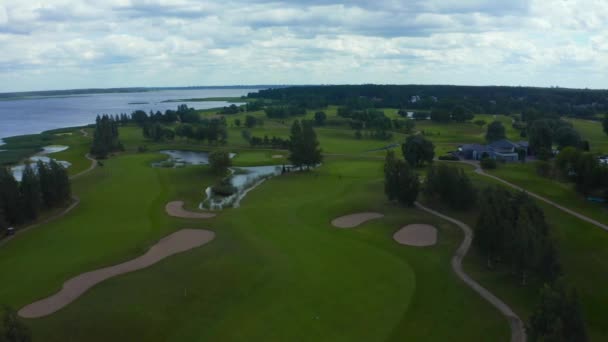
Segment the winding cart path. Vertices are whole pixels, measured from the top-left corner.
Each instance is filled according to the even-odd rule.
[[[506,317],[509,322],[511,331],[511,342],[526,342],[526,337],[525,326],[523,322],[515,312],[504,302],[478,283],[463,270],[462,261],[469,250],[473,239],[473,232],[471,228],[462,222],[426,207],[416,201],[416,207],[433,215],[457,225],[464,233],[464,238],[461,244],[456,251],[451,261],[451,267],[457,275],[463,282],[500,311]]]

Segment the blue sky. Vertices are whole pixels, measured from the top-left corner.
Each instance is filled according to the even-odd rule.
[[[514,85],[608,88],[608,0],[521,0],[499,1],[475,0],[387,0],[338,2],[333,0],[301,0],[281,2],[265,0],[103,0],[0,0],[0,92],[13,91],[97,87],[222,85],[245,84],[337,84],[350,83]]]

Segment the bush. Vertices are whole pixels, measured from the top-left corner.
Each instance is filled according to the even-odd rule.
[[[213,194],[220,196],[227,197],[232,195],[236,193],[238,189],[230,184],[231,183],[222,182],[219,184],[215,184],[217,185],[212,186],[211,191],[212,189]]]
[[[496,169],[497,167],[497,161],[491,158],[482,158],[480,162],[480,164],[481,168],[485,170],[488,169]]]
[[[447,155],[439,156],[438,159],[444,161],[459,161],[460,159],[460,158],[454,155],[450,154]]]

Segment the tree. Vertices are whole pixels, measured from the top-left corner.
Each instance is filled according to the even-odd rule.
[[[487,142],[492,142],[506,138],[505,128],[503,124],[499,121],[494,121],[488,125],[485,138]]]
[[[476,125],[480,127],[480,128],[486,125],[487,122],[485,120],[481,119],[477,120],[475,120],[474,123]]]
[[[431,111],[431,112],[430,116],[432,121],[440,123],[446,123],[450,121],[451,120],[451,116],[449,112],[448,111],[441,108],[436,108]]]
[[[555,139],[554,139],[558,146],[560,150],[568,146],[577,148],[582,147],[582,140],[580,135],[577,131],[572,128],[567,126],[563,126],[558,129],[555,133]]]
[[[386,153],[384,168],[384,190],[389,201],[397,200],[399,202],[408,206],[412,206],[416,200],[419,192],[419,177],[412,168],[406,161],[396,159],[394,151],[391,150]]]
[[[0,166],[0,203],[2,206],[6,223],[10,225],[15,225],[23,222],[24,217],[23,212],[23,203],[19,188],[19,184],[15,179],[9,169]]]
[[[459,210],[465,210],[470,208],[476,203],[476,191],[471,181],[461,168],[449,166],[445,164],[439,164],[439,165],[431,167],[427,175],[425,186],[425,194],[430,197],[435,197],[452,208]]]
[[[399,179],[395,176],[399,173],[398,165],[398,161],[395,156],[395,152],[392,150],[388,150],[385,158],[384,169],[384,190],[387,197],[390,201],[397,199],[398,193],[399,183]]]
[[[452,111],[452,119],[457,122],[463,122],[471,120],[474,118],[474,115],[463,107],[461,106],[456,106]]]
[[[408,206],[413,206],[418,196],[420,183],[418,174],[414,172],[413,168],[407,163],[409,162],[399,160],[397,163],[397,170],[398,188],[397,197],[396,197],[399,202]]]
[[[32,342],[31,334],[29,330],[25,325],[19,318],[15,310],[5,306],[2,310],[1,314],[0,329],[0,341],[5,342]]]
[[[314,120],[316,125],[321,126],[325,125],[325,122],[327,117],[326,113],[322,111],[317,111],[314,116]]]
[[[603,117],[602,124],[603,130],[605,134],[608,134],[608,114],[605,114],[604,119]]]
[[[98,158],[106,158],[109,153],[124,149],[119,139],[118,123],[110,116],[104,115],[96,118],[96,122],[92,145],[90,151],[91,153]]]
[[[313,126],[312,121],[303,120],[302,123],[303,161],[304,165],[308,167],[315,166],[320,163],[321,163],[322,159],[321,149],[319,147],[319,143],[315,132]]]
[[[402,145],[402,151],[404,158],[411,166],[416,167],[423,165],[426,163],[432,163],[434,156],[434,146],[432,142],[428,140],[423,136],[419,135],[414,135],[406,137],[406,142]]]
[[[482,169],[486,170],[491,169],[495,169],[497,168],[497,164],[496,160],[489,157],[483,157],[480,161],[480,165]]]
[[[42,198],[40,188],[40,183],[38,177],[29,163],[27,164],[24,169],[20,186],[21,197],[23,198],[23,204],[24,216],[29,219],[35,219],[38,217],[42,204]]]
[[[209,156],[209,162],[211,170],[214,174],[219,175],[223,175],[227,173],[228,169],[232,164],[232,162],[229,153],[225,151],[212,151]]]
[[[237,118],[237,119],[234,120],[234,123],[236,127],[240,127],[241,125],[241,120]]]
[[[527,327],[528,337],[531,342],[540,341],[551,341],[584,342],[588,341],[588,338],[580,306],[576,292],[572,289],[568,295],[562,283],[558,283],[553,286],[545,285],[540,292],[540,302],[528,322]]]
[[[252,128],[256,125],[257,121],[255,117],[251,115],[246,115],[245,120],[245,126],[248,128]]]
[[[541,119],[533,122],[528,129],[528,133],[530,149],[536,154],[540,154],[549,152],[552,150],[553,138],[553,131],[550,124],[549,125],[549,120]]]
[[[302,127],[298,120],[294,120],[291,128],[290,141],[290,149],[289,147],[290,154],[288,158],[293,165],[297,167],[301,167],[304,163],[304,143],[303,138]]]

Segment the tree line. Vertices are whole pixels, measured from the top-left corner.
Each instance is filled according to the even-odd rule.
[[[64,206],[71,199],[71,186],[67,170],[57,162],[52,160],[48,163],[39,161],[35,164],[26,164],[22,174],[22,178],[19,183],[8,168],[0,168],[0,227],[19,225],[37,219],[42,211]]]
[[[599,113],[605,113],[608,109],[608,90],[551,88],[484,86],[403,85],[368,85],[303,86],[268,89],[248,94],[248,98],[257,99],[267,99],[300,106],[309,109],[323,108],[330,104],[345,106],[355,105],[366,108],[403,108],[427,110],[462,107],[467,112],[494,114],[517,114],[527,111],[534,111],[549,113],[555,117],[566,116],[592,118]],[[455,116],[461,115],[458,110]]]

